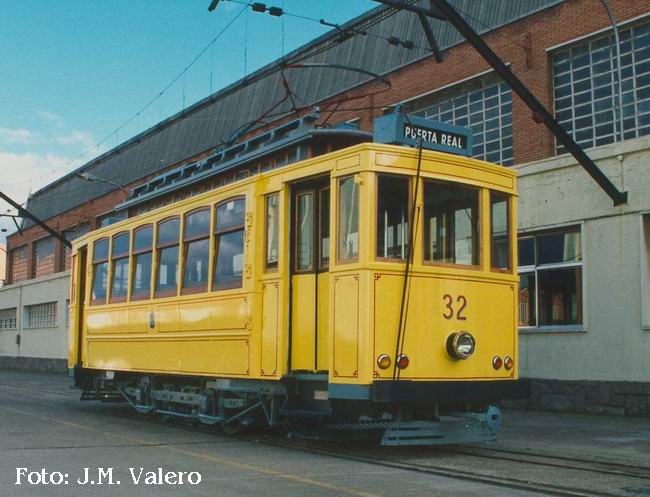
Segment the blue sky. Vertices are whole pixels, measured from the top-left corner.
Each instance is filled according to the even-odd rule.
[[[283,23],[285,53],[328,31],[323,25],[287,16],[277,18],[247,10],[186,74],[143,114],[98,148],[94,147],[160,92],[244,7],[239,3],[222,1],[214,13],[207,12],[208,0],[131,0],[60,1],[50,0],[0,0],[0,162],[0,189],[22,203],[30,191],[35,191],[69,171],[189,105],[282,55]],[[371,0],[266,0],[266,5],[282,7],[288,12],[338,23],[344,22],[376,6]],[[0,217],[0,227],[11,230],[12,222]],[[5,211],[8,206],[0,202],[0,209]],[[1,244],[5,233],[0,233]]]

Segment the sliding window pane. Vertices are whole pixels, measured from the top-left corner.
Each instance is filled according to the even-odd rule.
[[[491,246],[492,268],[502,270],[506,270],[510,269],[510,252],[509,221],[509,196],[494,192],[490,192],[491,214]]]
[[[582,324],[582,310],[581,267],[576,267],[545,270],[538,270],[538,279],[540,299],[540,325],[575,325]]]
[[[581,243],[580,231],[564,231],[537,236],[537,257],[538,255],[537,265],[568,262],[578,262],[582,260]]]
[[[314,203],[314,194],[311,192],[298,194],[297,211],[297,265],[296,270],[309,270],[313,268],[313,255],[314,249],[313,245],[314,239],[314,227],[313,223],[314,217],[313,213]]]
[[[131,299],[148,299],[150,294],[151,280],[152,254],[151,250],[134,256],[134,277]]]
[[[340,180],[339,185],[339,226],[338,255],[339,259],[343,261],[356,259],[358,255],[359,234],[358,221],[358,206],[359,202],[358,193],[358,186],[354,177],[348,177]]]
[[[158,268],[158,273],[156,289],[156,293],[160,296],[168,296],[175,295],[176,293],[178,281],[178,263],[179,249],[178,245],[177,245],[159,250],[158,255],[159,259]]]
[[[206,238],[196,241],[187,243],[185,247],[186,252],[185,257],[185,266],[183,284],[183,288],[198,290],[203,291],[207,289],[209,269],[208,269],[210,238]]]
[[[92,294],[91,298],[94,303],[105,303],[107,295],[108,281],[108,262],[102,262],[104,263],[94,264],[92,288]]]
[[[520,274],[519,295],[519,327],[529,327],[536,326],[536,294],[535,273],[526,273]]]
[[[409,182],[408,178],[384,175],[380,175],[378,179],[377,200],[377,257],[405,259],[408,248],[408,200]]]
[[[266,254],[265,263],[267,268],[276,268],[278,264],[278,248],[279,226],[279,194],[273,194],[266,197],[265,214],[266,212]]]
[[[236,288],[242,286],[244,242],[244,230],[239,230],[220,235],[217,239],[215,273],[215,286],[220,289],[227,288]]]

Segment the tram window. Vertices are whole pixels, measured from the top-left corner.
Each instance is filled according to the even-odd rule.
[[[130,233],[126,232],[113,236],[112,240],[111,263],[112,261],[111,276],[112,282],[111,286],[110,303],[125,302],[127,296],[128,288],[129,255],[130,247]]]
[[[354,260],[358,257],[359,239],[358,216],[359,201],[358,186],[354,177],[350,176],[339,180],[339,189],[338,194],[339,198],[338,209],[338,259],[341,261],[350,261]]]
[[[408,248],[408,202],[409,178],[386,175],[378,175],[377,200],[377,257],[384,258],[405,259]]]
[[[510,259],[510,246],[509,223],[510,214],[509,203],[509,196],[491,191],[490,196],[491,220],[491,248],[492,268],[499,270],[508,270],[511,268]]]
[[[205,208],[186,214],[184,228],[184,258],[183,293],[194,293],[207,291],[208,279],[208,273],[210,245],[210,208]]]
[[[133,267],[131,296],[131,300],[140,300],[150,298],[151,281],[152,259],[153,233],[153,227],[149,225],[143,227],[137,228],[134,233],[133,252]]]
[[[106,303],[107,292],[108,288],[108,270],[109,240],[106,238],[95,242],[93,249],[93,267],[91,291],[91,304],[94,305]]]
[[[279,195],[277,193],[266,196],[265,201],[266,236],[265,259],[265,268],[277,268],[278,264],[278,248],[279,226]]]
[[[314,219],[313,211],[314,205],[314,192],[304,192],[297,195],[296,223],[297,225],[296,256],[297,264],[296,268],[299,272],[313,269],[313,265]]]
[[[447,183],[426,181],[424,185],[425,247],[425,260],[429,262],[446,264],[479,265],[479,218],[478,214],[479,192],[477,188],[470,187],[455,183]]]
[[[330,204],[330,187],[320,190],[319,209],[320,209],[319,220],[319,228],[320,232],[319,239],[319,265],[320,269],[325,269],[329,267],[330,233],[330,223],[329,218],[330,214],[329,210]]]
[[[158,227],[157,254],[157,272],[155,293],[157,297],[162,297],[176,295],[178,282],[179,235],[180,225],[179,218],[174,218],[159,222]]]
[[[215,241],[215,255],[213,289],[217,290],[221,289],[238,288],[242,286],[244,247],[245,209],[245,202],[243,198],[239,198],[223,202],[216,207]]]

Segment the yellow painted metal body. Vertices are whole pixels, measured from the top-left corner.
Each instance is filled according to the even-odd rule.
[[[380,370],[375,361],[381,353],[394,357],[405,263],[376,258],[376,174],[387,173],[416,177],[417,149],[367,143],[292,164],[178,202],[88,234],[75,242],[71,298],[69,366],[80,363],[84,368],[202,376],[277,379],[293,371],[328,371],[330,383],[365,384],[392,377],[392,369]],[[480,264],[475,267],[427,264],[423,260],[422,234],[417,234],[409,290],[404,352],[410,357],[410,366],[401,373],[401,378],[419,381],[516,379],[518,365],[516,322],[518,278],[515,271],[496,271],[491,269],[489,190],[510,194],[510,268],[516,268],[516,174],[506,168],[463,157],[424,150],[420,177],[462,183],[480,188]],[[141,300],[89,306],[93,241],[176,215],[204,206],[213,206],[226,199],[244,195],[246,203],[243,288],[211,291]],[[310,274],[291,274],[291,184],[319,175],[331,178],[329,271]],[[359,189],[359,255],[353,262],[343,263],[337,259],[337,232],[338,178],[354,175]],[[274,192],[280,193],[279,258],[276,269],[264,268],[265,215],[264,196]],[[445,341],[450,332],[469,331],[476,339],[476,353],[467,360],[452,360],[445,351]],[[516,367],[510,371],[492,369],[492,356],[513,357]],[[464,297],[463,320],[446,318],[450,298],[456,307]],[[422,188],[419,189],[417,226],[422,227]],[[82,267],[82,251],[87,249],[88,263]],[[211,253],[215,243],[211,236]]]

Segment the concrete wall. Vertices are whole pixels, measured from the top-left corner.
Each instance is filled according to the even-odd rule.
[[[648,233],[644,233],[644,215],[650,213],[650,136],[591,149],[587,152],[614,183],[629,194],[629,204],[616,207],[581,167],[569,156],[561,156],[518,166],[519,177],[519,233],[560,226],[580,224],[582,228],[584,326],[578,331],[569,328],[552,331],[520,331],[521,376],[540,379],[650,382],[650,330],[648,326],[648,288],[650,276],[647,263],[647,247]]]
[[[0,309],[17,307],[17,325],[15,330],[0,330],[0,367],[18,367],[30,365],[38,370],[38,358],[45,364],[51,364],[58,369],[67,357],[67,333],[66,319],[70,277],[69,272],[62,272],[35,280],[30,280],[0,288]],[[38,329],[26,328],[26,311],[25,306],[57,301],[56,327]],[[20,345],[16,339],[16,335],[20,335]]]

